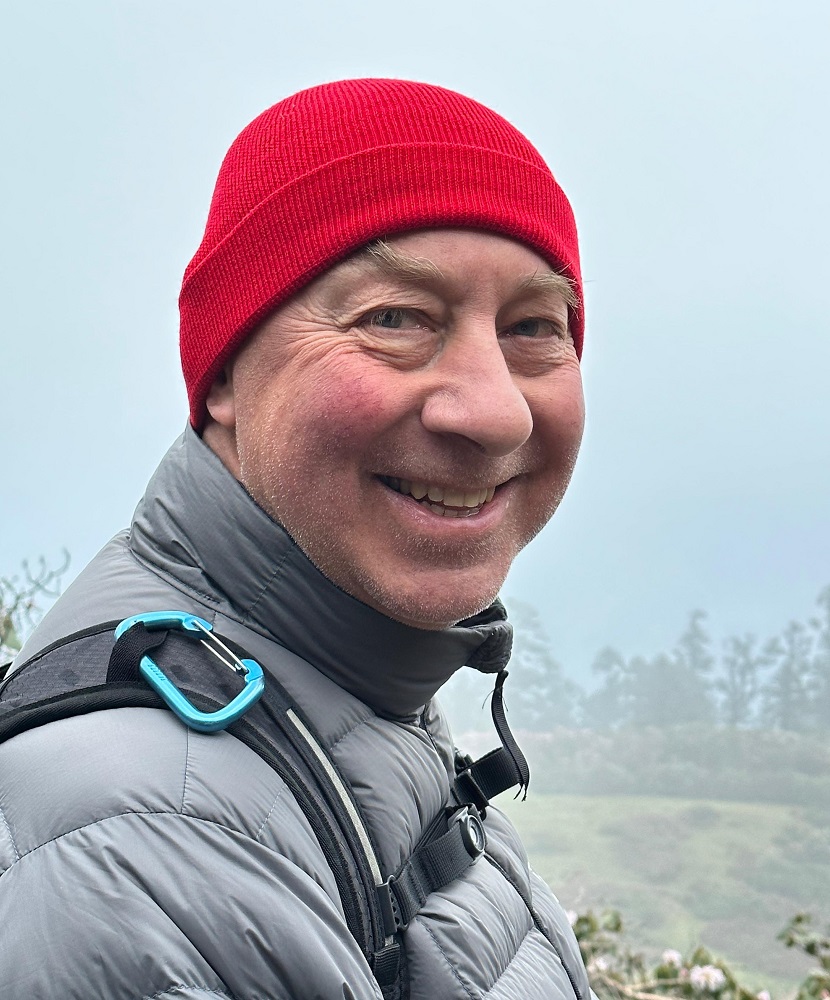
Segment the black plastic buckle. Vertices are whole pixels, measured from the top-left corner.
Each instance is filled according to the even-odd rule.
[[[383,921],[385,937],[389,938],[399,931],[405,929],[407,925],[403,922],[397,901],[392,889],[395,879],[393,875],[386,882],[376,886],[376,893]]]

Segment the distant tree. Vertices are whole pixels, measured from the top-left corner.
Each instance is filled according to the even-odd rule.
[[[678,640],[675,654],[687,670],[702,678],[706,678],[711,673],[714,662],[714,658],[711,652],[712,641],[703,624],[707,613],[699,609],[695,609],[690,615],[687,627]]]
[[[62,563],[57,567],[50,567],[42,557],[33,565],[27,561],[23,564],[21,573],[7,577],[0,577],[0,664],[14,657],[21,647],[28,632],[36,625],[43,613],[45,605],[51,603],[60,593],[62,575],[66,571],[69,561],[68,553],[64,553]]]
[[[661,654],[649,660],[638,657],[629,662],[629,720],[631,724],[642,726],[654,725],[661,726],[689,723],[711,722],[713,713],[706,679],[690,668],[683,656],[676,654]]]
[[[549,730],[558,725],[571,726],[575,724],[575,710],[580,691],[577,685],[565,677],[562,667],[552,654],[549,639],[538,611],[531,604],[512,598],[509,603],[510,616],[514,623],[514,645],[509,668],[513,683],[506,689],[506,699],[509,705],[509,722],[513,727],[538,731]]]
[[[672,651],[651,657],[636,656],[628,659],[611,646],[600,651],[591,667],[598,686],[586,695],[569,679],[551,652],[550,643],[538,611],[526,602],[511,600],[511,617],[517,627],[510,669],[513,676],[507,691],[511,726],[539,731],[577,724],[595,729],[634,726],[710,725],[719,722],[733,728],[763,725],[798,731],[807,728],[830,729],[830,586],[818,596],[819,614],[807,623],[791,622],[781,634],[762,645],[753,635],[727,638],[718,663],[702,610],[694,610]],[[444,690],[457,729],[483,729],[489,724],[481,709],[487,695],[487,679],[464,670]]]
[[[584,725],[590,728],[611,728],[624,724],[629,718],[629,698],[628,667],[624,658],[618,651],[610,647],[606,647],[595,657],[590,670],[599,678],[599,687],[583,698],[582,715]]]
[[[677,722],[713,722],[715,717],[715,706],[712,694],[712,681],[711,676],[715,662],[712,652],[712,639],[703,624],[706,618],[706,612],[696,609],[690,613],[688,625],[678,641],[674,654],[679,692],[689,699],[681,718],[676,718]]]
[[[779,729],[796,731],[805,728],[811,721],[810,689],[811,657],[813,641],[809,629],[802,623],[791,620],[780,637],[769,643],[768,650],[772,663],[772,672],[763,692],[763,718],[766,723]]]
[[[639,656],[627,660],[617,651],[608,647],[599,654],[592,665],[592,671],[601,679],[599,687],[583,700],[583,713],[586,725],[593,728],[626,726],[659,726],[712,721],[714,713],[709,676],[714,661],[710,651],[711,642],[702,624],[704,613],[696,610],[690,617],[689,625],[681,636],[673,653],[663,653],[651,658]]]
[[[663,653],[651,658],[638,656],[626,661],[610,657],[598,664],[605,673],[605,683],[596,696],[597,703],[609,709],[613,703],[620,711],[619,723],[637,726],[664,726],[688,723],[707,723],[714,720],[714,708],[710,690],[710,674],[714,661],[711,651],[711,640],[703,625],[705,613],[696,609],[690,616],[689,622],[672,653]]]
[[[715,683],[715,689],[720,693],[719,714],[722,722],[731,727],[747,727],[755,721],[762,684],[764,668],[769,665],[770,655],[757,650],[757,638],[751,634],[741,638],[734,635],[725,641],[720,674]]]
[[[817,602],[821,610],[820,616],[811,620],[810,625],[814,634],[813,654],[807,682],[810,702],[810,713],[813,725],[816,729],[830,729],[830,585],[820,593]]]
[[[675,703],[679,694],[676,685],[677,661],[665,653],[652,658],[634,657],[628,662],[628,722],[636,726],[663,726],[672,724],[674,720]]]

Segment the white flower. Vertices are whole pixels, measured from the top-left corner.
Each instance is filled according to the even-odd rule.
[[[573,910],[566,910],[565,913],[567,919],[570,925],[573,927],[578,919],[578,913]]]
[[[674,949],[667,949],[662,953],[661,960],[662,965],[675,968],[679,968],[682,964],[682,956],[680,952]],[[766,998],[766,1000],[770,1000],[770,998]]]
[[[592,971],[601,972],[607,971],[611,966],[610,960],[607,956],[599,955],[590,960],[589,967]]]
[[[724,972],[718,967],[711,965],[695,966],[690,970],[689,979],[692,986],[699,991],[717,992],[722,989],[726,982],[726,978]]]
[[[768,990],[764,989],[757,993],[757,1000],[771,1000],[771,995]]]

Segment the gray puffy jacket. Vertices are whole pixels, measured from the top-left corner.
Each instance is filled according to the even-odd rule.
[[[381,997],[379,989],[345,922],[335,879],[307,821],[275,770],[227,732],[208,736],[186,729],[170,711],[124,707],[66,719],[18,735],[0,746],[0,996],[5,1000],[162,1000],[234,997],[240,1000],[297,1000]],[[258,507],[190,429],[163,459],[130,528],[108,544],[54,607],[17,659],[19,664],[56,640],[92,625],[150,610],[185,610],[206,618],[280,679],[313,724],[354,791],[386,878],[410,855],[429,822],[449,802],[453,765],[452,739],[432,697],[441,684],[464,663],[497,670],[509,653],[509,628],[486,618],[440,632],[421,631],[391,621],[340,591],[314,568],[281,529]],[[497,809],[487,811],[488,853],[444,889],[432,894],[404,934],[412,999],[573,1000],[590,992],[576,942],[558,901],[530,870],[517,833]]]

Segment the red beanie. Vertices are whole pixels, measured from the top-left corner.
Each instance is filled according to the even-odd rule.
[[[213,380],[244,339],[272,310],[328,267],[374,239],[423,228],[450,226],[483,229],[506,235],[527,244],[573,281],[581,302],[582,293],[576,230],[571,207],[539,153],[520,132],[494,112],[469,98],[436,86],[399,80],[364,79],[338,82],[307,89],[274,105],[249,124],[233,143],[220,169],[201,246],[186,269],[180,299],[180,348],[193,425],[200,429],[205,417],[205,399]],[[582,351],[583,319],[581,307],[574,312],[571,326],[578,353]]]

